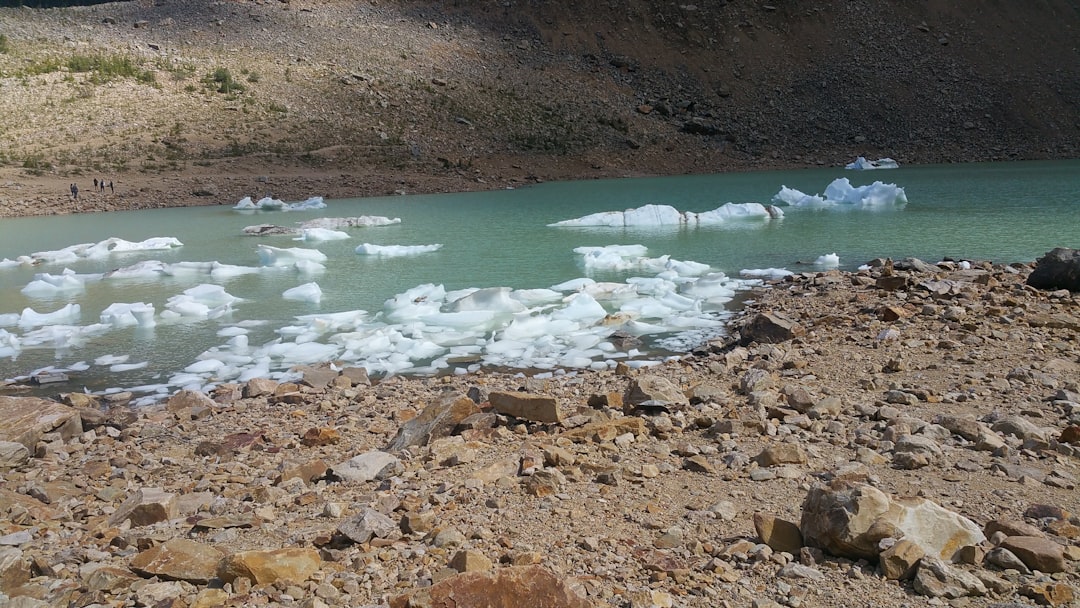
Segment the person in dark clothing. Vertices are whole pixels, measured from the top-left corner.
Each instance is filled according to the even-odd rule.
[[[111,179],[108,185],[110,190],[111,195],[113,192],[114,194],[114,189],[113,182]]]
[[[78,200],[78,193],[79,191],[76,183],[72,183],[70,187],[71,193],[74,200]]]
[[[97,189],[98,187],[98,181],[96,177],[93,181],[94,185],[94,188]]]

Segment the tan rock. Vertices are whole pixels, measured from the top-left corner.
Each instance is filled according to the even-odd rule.
[[[925,554],[922,548],[917,544],[909,540],[901,539],[880,554],[879,563],[884,577],[888,580],[908,580],[914,576],[916,567]]]
[[[118,525],[129,519],[132,527],[144,526],[175,518],[178,514],[176,494],[167,492],[159,488],[141,488],[127,498],[117,509],[108,521],[111,526]]]
[[[759,453],[756,459],[760,466],[765,467],[772,467],[784,464],[806,464],[808,460],[805,452],[800,445],[793,443],[776,443],[768,446]]]
[[[252,378],[246,384],[243,390],[244,397],[249,398],[261,397],[274,395],[278,388],[279,384],[278,382],[268,378]]]
[[[223,589],[217,588],[205,588],[200,590],[190,608],[217,608],[221,606],[227,605],[230,597],[228,592]]]
[[[439,581],[430,587],[392,598],[390,602],[390,608],[418,608],[422,606],[433,608],[462,608],[472,606],[509,607],[528,606],[532,608],[592,608],[595,604],[572,590],[569,580],[539,566],[514,566],[490,571],[462,573]]]
[[[1020,595],[1033,599],[1037,604],[1053,606],[1059,606],[1072,603],[1076,596],[1075,590],[1069,585],[1062,582],[1042,581],[1023,585],[1019,590]]]
[[[181,538],[172,539],[136,555],[130,562],[131,569],[144,576],[151,577],[156,576],[165,580],[181,580],[197,584],[206,584],[215,576],[217,564],[225,556],[222,552],[211,546]]]
[[[929,556],[950,559],[961,547],[980,543],[986,538],[975,523],[926,499],[918,498],[891,498],[879,490],[866,484],[846,481],[837,481],[827,486],[821,485],[812,488],[804,501],[800,527],[806,544],[821,548],[836,556],[877,560],[879,551],[878,542],[883,538],[900,536],[919,545]]]
[[[626,433],[631,433],[639,437],[647,434],[647,428],[644,420],[640,417],[630,416],[607,421],[589,423],[581,427],[564,432],[561,436],[576,442],[603,442],[612,441],[617,437]]]
[[[627,390],[623,400],[625,405],[630,406],[674,407],[688,405],[689,400],[680,387],[664,377],[652,375],[642,375],[632,381]]]
[[[17,397],[0,395],[0,440],[21,443],[31,454],[35,452],[37,444],[45,433],[57,431],[65,441],[82,433],[82,423],[77,411],[73,408],[54,401],[32,397]]]
[[[129,570],[110,566],[103,566],[94,570],[84,577],[84,581],[88,589],[92,591],[105,591],[114,593],[128,588],[135,582],[141,580],[138,576],[134,574]]]
[[[169,398],[166,404],[166,410],[172,413],[197,410],[213,410],[219,405],[206,394],[199,391],[187,390],[181,390]]]
[[[397,434],[386,449],[391,452],[396,452],[409,447],[428,444],[432,439],[451,435],[458,424],[467,417],[480,411],[479,407],[468,397],[450,393],[430,404],[417,416],[401,425]]]
[[[25,557],[20,549],[13,547],[0,547],[0,592],[8,593],[29,580],[30,576],[30,561]]]
[[[755,530],[761,540],[774,550],[786,552],[797,556],[803,545],[802,535],[797,524],[770,515],[757,512],[752,516]]]
[[[1063,572],[1066,568],[1063,549],[1061,545],[1044,537],[1022,536],[1008,536],[999,546],[1011,551],[1027,566],[1031,569],[1047,573]]]
[[[283,548],[285,549],[243,551],[224,558],[218,565],[217,574],[223,581],[230,582],[239,577],[247,578],[256,584],[267,584],[281,580],[302,583],[321,567],[321,560],[317,551],[310,548]]]
[[[489,401],[496,412],[526,420],[545,423],[556,423],[562,420],[557,401],[554,397],[520,392],[491,392],[489,396]]]
[[[483,553],[473,550],[459,550],[450,561],[450,567],[459,572],[476,572],[490,570],[493,566],[492,561],[486,557]]]

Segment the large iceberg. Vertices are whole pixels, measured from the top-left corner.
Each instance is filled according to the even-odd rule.
[[[798,190],[784,186],[773,198],[774,202],[795,207],[828,207],[844,205],[867,208],[894,206],[903,206],[908,202],[904,189],[893,184],[885,184],[878,180],[869,185],[853,187],[848,178],[838,178],[829,184],[823,195],[808,195]]]
[[[591,226],[614,227],[657,226],[695,226],[718,225],[734,219],[768,219],[782,217],[783,212],[777,208],[756,203],[727,203],[716,209],[702,213],[688,212],[681,212],[670,205],[650,204],[621,211],[610,211],[600,212],[574,219],[560,221],[548,225],[554,227],[582,227]]]

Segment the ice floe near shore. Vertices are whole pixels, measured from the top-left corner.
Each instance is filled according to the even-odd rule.
[[[0,356],[15,356],[24,348],[75,349],[96,335],[125,328],[217,320],[222,343],[207,350],[157,384],[128,388],[146,395],[137,402],[149,403],[181,388],[206,389],[222,382],[241,381],[255,377],[292,378],[291,366],[333,360],[341,364],[366,367],[372,375],[462,373],[486,366],[542,370],[571,369],[611,369],[620,361],[636,367],[652,364],[667,355],[650,356],[642,337],[665,334],[664,348],[690,345],[721,333],[729,313],[724,307],[739,291],[761,282],[728,277],[704,264],[651,255],[642,245],[615,245],[575,249],[588,268],[629,270],[636,275],[615,283],[583,277],[546,288],[485,287],[449,291],[437,284],[422,284],[386,300],[379,311],[351,310],[297,316],[293,322],[275,330],[276,338],[255,345],[248,334],[257,321],[231,319],[244,300],[227,292],[223,286],[204,282],[169,298],[159,313],[148,303],[114,303],[100,313],[100,323],[78,326],[81,311],[76,303],[46,314],[27,309],[22,314],[0,316],[0,324],[17,327],[23,334],[0,329]],[[323,259],[317,250],[262,247],[259,253],[268,267]],[[282,298],[316,304],[322,299],[322,289],[313,281],[284,291]],[[95,364],[114,373],[142,369],[148,362],[129,363],[123,356],[96,359]],[[129,272],[161,273],[165,265],[147,264]],[[397,252],[410,250],[405,246],[383,246]]]
[[[317,218],[301,222],[295,227],[287,227],[270,224],[261,224],[244,227],[242,231],[246,236],[303,235],[307,231],[333,231],[340,232],[344,229],[356,227],[380,227],[401,224],[401,218],[391,218],[380,216],[359,216],[357,217],[327,218]]]
[[[847,206],[866,208],[875,208],[904,205],[908,202],[904,189],[893,184],[887,184],[877,181],[869,185],[854,187],[848,178],[838,178],[829,184],[823,195],[808,195],[798,190],[785,186],[772,198],[775,203],[789,205],[793,207],[822,207]]]
[[[898,162],[891,158],[885,157],[875,161],[869,160],[859,155],[853,162],[846,165],[844,169],[856,170],[897,169],[899,166]]]
[[[700,213],[690,212],[681,212],[672,206],[659,204],[650,204],[622,211],[608,211],[596,213],[574,219],[564,220],[548,225],[554,227],[590,227],[594,226],[613,227],[654,226],[684,226],[688,227],[718,225],[729,221],[743,219],[775,219],[783,216],[783,211],[774,207],[757,203],[727,203],[716,209]]]

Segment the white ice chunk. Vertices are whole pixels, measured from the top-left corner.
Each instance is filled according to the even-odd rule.
[[[899,168],[898,162],[891,158],[885,157],[881,158],[876,161],[867,160],[864,156],[858,156],[853,162],[846,165],[844,169],[857,170],[892,169]]]
[[[28,307],[23,310],[18,323],[20,326],[29,328],[76,322],[80,319],[81,309],[80,304],[74,303],[70,303],[59,309],[49,313],[39,313]]]
[[[820,255],[815,261],[814,265],[833,268],[838,267],[840,263],[839,256],[835,253]]]
[[[592,323],[600,320],[607,316],[607,312],[593,297],[586,293],[577,293],[567,297],[565,307],[555,311],[551,314],[551,318],[557,320],[570,320],[582,323]]]
[[[781,279],[787,276],[792,276],[794,273],[786,269],[780,268],[766,268],[764,269],[741,269],[739,275],[745,277],[752,278],[773,279],[771,280]]]
[[[282,297],[287,300],[303,301],[313,303],[318,303],[321,301],[322,291],[318,284],[314,282],[310,282],[284,291]]]
[[[318,228],[334,230],[351,227],[372,227],[387,226],[401,223],[401,218],[391,218],[380,216],[361,216],[357,217],[331,218],[318,218],[305,221],[300,224],[301,229],[310,228]]]
[[[432,252],[439,250],[443,244],[415,245],[377,245],[368,243],[364,243],[356,248],[356,253],[364,255],[368,255],[388,257],[406,256]]]
[[[887,184],[877,181],[865,186],[853,187],[848,178],[838,178],[829,184],[823,196],[805,194],[797,190],[784,186],[772,200],[797,207],[825,207],[843,205],[870,208],[890,206],[903,206],[908,202],[904,190],[894,184]]]
[[[154,317],[155,311],[154,305],[140,302],[138,303],[112,303],[100,313],[100,323],[117,327],[139,326],[148,327],[155,325]]]
[[[288,204],[285,204],[283,208],[288,211],[298,211],[317,210],[326,208],[327,207],[322,196],[314,196],[300,202]]]
[[[321,263],[328,260],[327,256],[318,250],[301,248],[281,248],[264,245],[257,245],[257,251],[261,263],[266,266],[292,266],[298,262],[303,261],[307,261]]]
[[[445,312],[484,311],[491,311],[509,313],[516,313],[525,310],[525,305],[511,297],[511,289],[507,287],[494,287],[475,290],[471,293],[449,302],[445,307]],[[450,299],[449,293],[446,299]]]
[[[570,280],[553,286],[549,289],[560,292],[566,292],[579,291],[590,285],[593,285],[597,282],[593,279],[585,277]]]
[[[132,363],[121,363],[110,366],[109,371],[112,373],[119,373],[147,368],[149,365],[149,361],[142,361],[144,362]]]
[[[758,203],[726,203],[716,209],[700,213],[690,212],[682,212],[669,205],[650,204],[621,211],[608,211],[596,213],[574,219],[560,221],[548,225],[555,227],[579,227],[590,226],[613,227],[676,226],[718,225],[731,220],[756,218],[769,219],[783,217],[783,212],[776,208]]]
[[[3,329],[0,329],[0,358],[12,357],[19,353],[21,346],[19,337]]]
[[[303,228],[301,231],[301,236],[294,240],[310,241],[317,242],[322,241],[345,240],[350,237],[347,233],[340,231],[323,228]]]
[[[100,280],[103,275],[99,274],[77,274],[69,269],[65,269],[60,275],[54,275],[47,273],[39,273],[34,275],[34,280],[27,284],[20,292],[29,297],[44,296],[52,296],[57,294],[84,291],[87,282]]]

